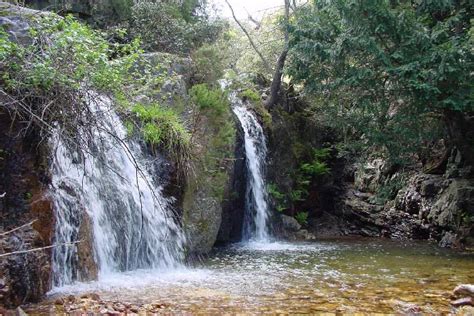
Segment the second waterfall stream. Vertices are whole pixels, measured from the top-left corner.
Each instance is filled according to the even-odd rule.
[[[243,241],[270,242],[270,230],[269,226],[270,214],[268,203],[268,197],[265,180],[265,163],[267,156],[267,148],[265,136],[263,129],[253,112],[247,108],[243,102],[237,97],[236,93],[232,93],[230,97],[234,112],[241,124],[244,134],[245,154],[246,158],[247,176],[245,211],[245,216],[243,226]]]

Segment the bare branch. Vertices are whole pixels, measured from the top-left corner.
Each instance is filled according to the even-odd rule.
[[[65,243],[47,246],[45,247],[36,248],[25,250],[17,251],[1,254],[0,253],[0,258],[1,258],[14,255],[23,254],[34,252],[41,251],[54,248],[61,246],[72,246],[76,244],[83,242],[81,241],[75,241],[77,242]]]
[[[233,8],[228,1],[229,0],[225,0],[225,1],[230,9],[234,20],[239,26],[242,30],[248,39],[251,45],[258,55],[262,61],[267,71],[270,72],[272,71],[270,66],[269,65],[269,64],[257,47],[247,30],[245,28],[237,18],[233,9]]]
[[[5,236],[19,230],[23,228],[31,225],[37,221],[37,219],[34,220],[28,223],[18,227],[6,232],[0,233],[0,236]]]

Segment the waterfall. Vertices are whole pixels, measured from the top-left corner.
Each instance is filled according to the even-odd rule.
[[[138,143],[128,140],[126,129],[118,116],[114,111],[108,98],[100,97],[94,102],[89,102],[89,107],[96,122],[101,122],[99,126],[88,139],[89,143],[86,149],[81,151],[67,140],[63,139],[59,130],[53,135],[51,142],[54,152],[51,170],[52,178],[51,191],[54,199],[56,220],[55,243],[59,245],[69,244],[53,248],[53,286],[69,284],[79,279],[80,265],[76,242],[81,238],[80,226],[85,213],[90,220],[94,260],[99,270],[99,279],[109,273],[139,269],[166,269],[179,266],[182,259],[184,239],[181,229],[176,222],[169,200],[163,196],[161,186],[152,179],[150,164]]]
[[[259,123],[253,112],[250,111],[234,93],[231,97],[233,105],[233,111],[238,118],[243,127],[247,170],[246,204],[245,216],[243,226],[243,239],[264,242],[269,241],[270,236],[269,229],[269,221],[270,213],[267,200],[268,200],[265,179],[264,181],[265,161],[267,158],[267,150],[265,137],[262,126]]]

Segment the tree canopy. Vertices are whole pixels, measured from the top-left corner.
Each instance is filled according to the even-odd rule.
[[[456,143],[456,130],[462,125],[459,121],[474,110],[472,88],[474,30],[471,25],[472,19],[472,4],[466,0],[420,0],[416,1],[376,0],[313,0],[295,15],[291,26],[290,57],[287,73],[295,83],[300,84],[307,94],[320,96],[325,107],[335,109],[338,115],[373,144],[384,145],[395,157],[411,148],[417,148],[432,136],[436,127],[446,128]]]

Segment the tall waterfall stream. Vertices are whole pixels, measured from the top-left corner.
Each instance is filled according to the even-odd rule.
[[[233,105],[233,111],[238,118],[244,131],[244,139],[247,170],[246,202],[245,216],[243,226],[243,240],[249,241],[268,242],[270,238],[269,227],[269,211],[267,191],[264,176],[267,153],[267,149],[265,135],[262,127],[255,116],[243,103],[234,92],[231,96],[231,101]]]
[[[57,134],[51,139],[55,147],[52,190],[56,205],[56,243],[72,243],[78,241],[81,235],[79,225],[85,220],[78,215],[87,212],[91,222],[93,241],[93,256],[99,268],[99,280],[79,283],[83,267],[75,247],[64,246],[54,249],[54,289],[42,304],[31,306],[28,312],[63,313],[54,302],[58,296],[77,295],[81,298],[68,305],[68,312],[102,312],[115,306],[121,302],[143,315],[147,313],[185,314],[260,313],[313,313],[324,312],[407,313],[412,309],[429,314],[450,312],[450,305],[446,296],[458,283],[474,283],[474,257],[438,248],[430,244],[353,238],[305,243],[272,242],[269,227],[269,211],[264,179],[264,171],[266,148],[263,132],[254,115],[238,100],[234,100],[234,111],[242,124],[245,135],[245,148],[249,174],[247,192],[247,215],[244,226],[244,239],[242,243],[218,249],[191,267],[182,264],[185,241],[179,225],[175,222],[169,200],[163,196],[159,181],[151,177],[152,168],[138,144],[126,139],[126,131],[118,116],[112,112],[108,99],[104,100],[94,108],[94,115],[100,116],[106,131],[97,132],[94,143],[90,144],[90,153],[81,156]],[[97,293],[101,298],[97,301],[86,301],[81,295],[91,292]]]

